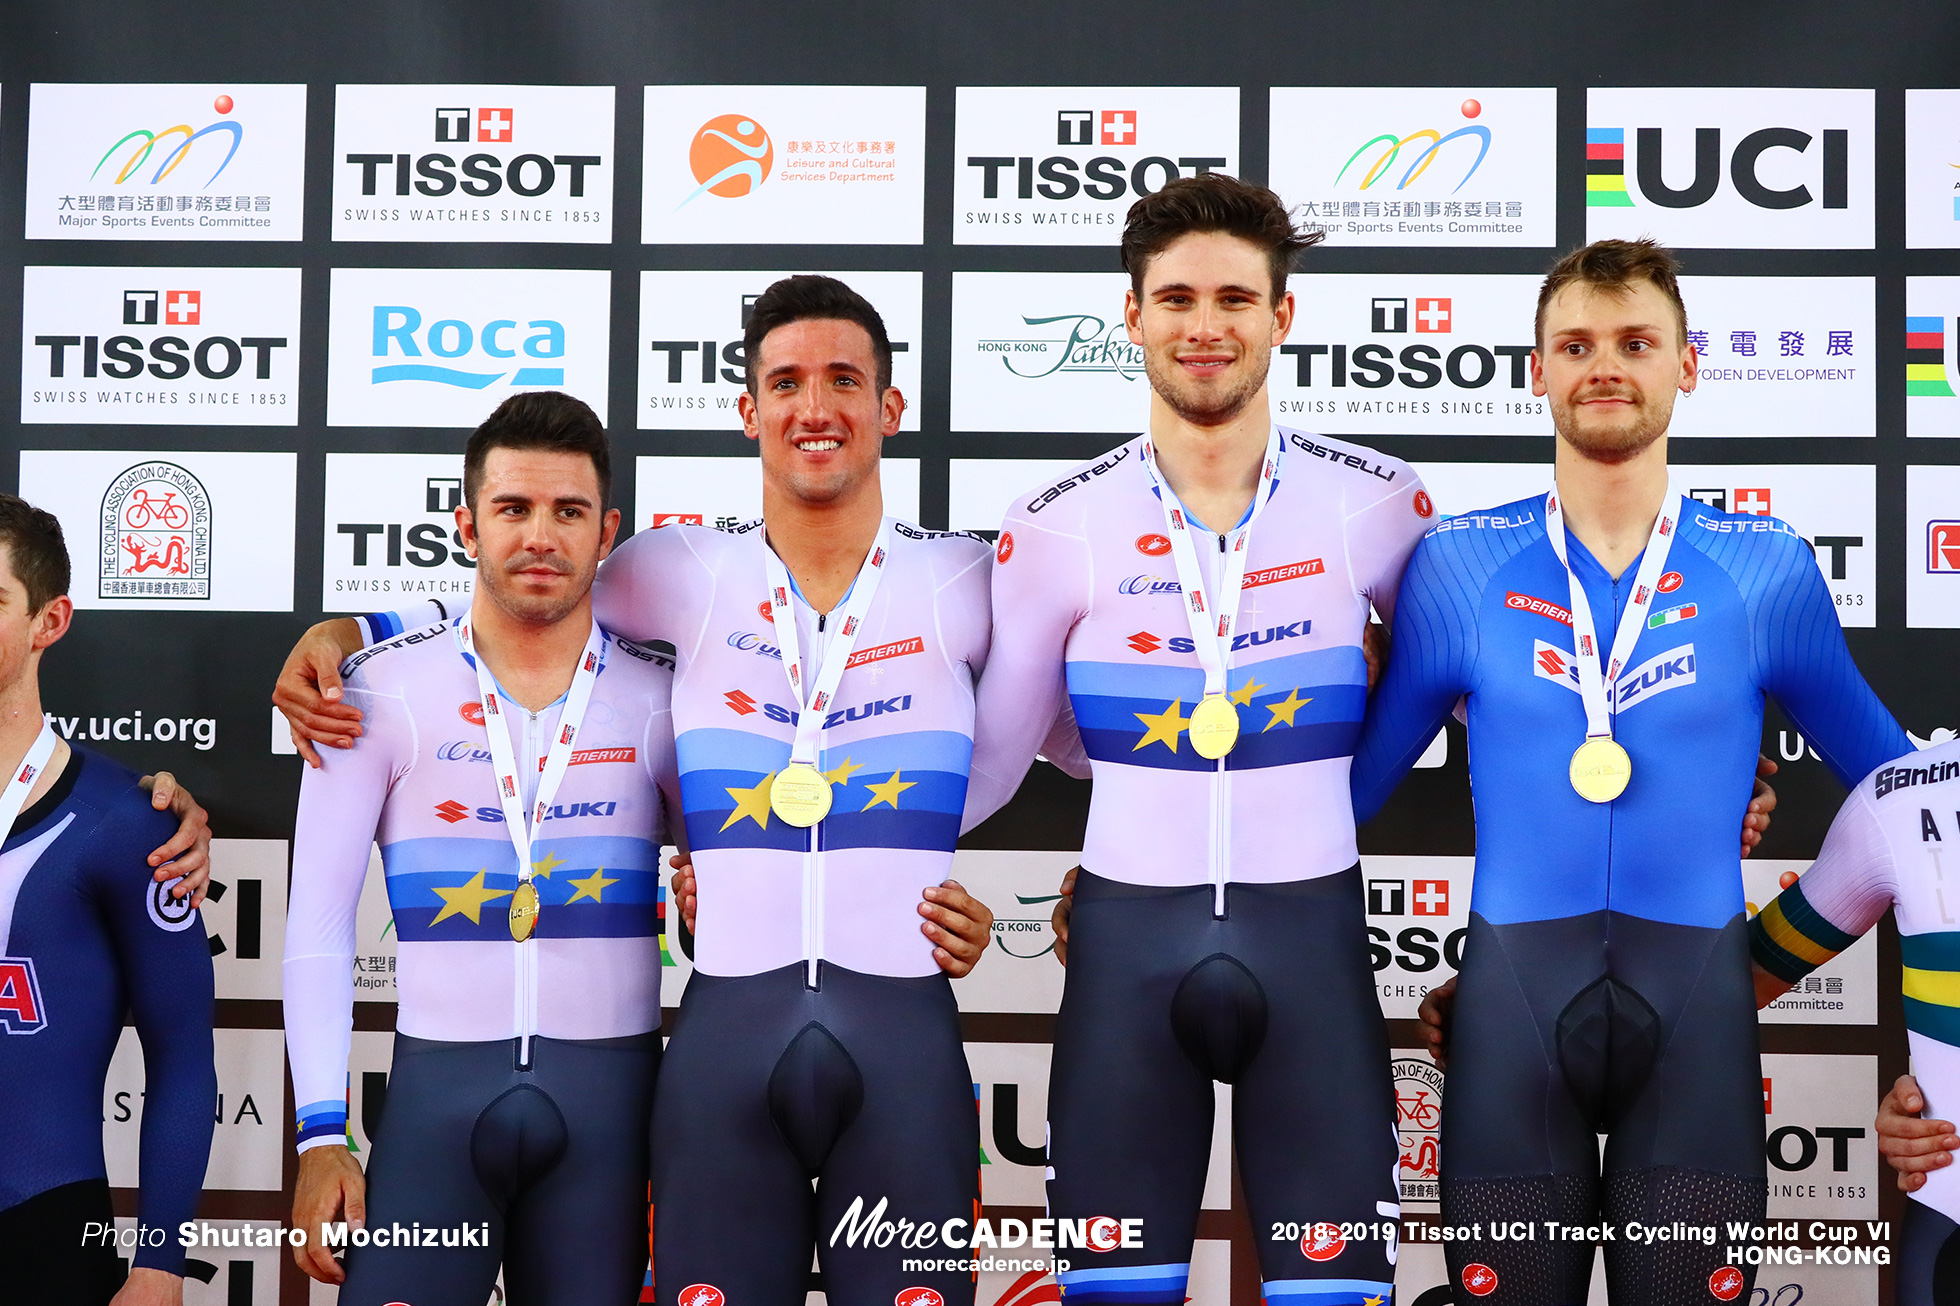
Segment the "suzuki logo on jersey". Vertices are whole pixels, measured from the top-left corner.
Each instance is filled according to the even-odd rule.
[[[1694,646],[1690,644],[1671,649],[1622,674],[1615,684],[1616,710],[1623,710],[1634,703],[1645,701],[1658,693],[1696,683],[1696,666]]]
[[[1130,648],[1141,654],[1151,654],[1163,647],[1163,641],[1157,636],[1151,633],[1139,631],[1130,636],[1126,642]]]
[[[614,816],[619,805],[618,801],[590,801],[552,805],[544,815],[544,819],[595,818],[604,818]],[[505,819],[503,810],[485,806],[475,809],[475,818],[481,822],[502,823]]]
[[[1310,635],[1312,626],[1311,619],[1301,619],[1284,625],[1270,626],[1261,631],[1251,631],[1234,635],[1230,644],[1231,652]],[[1167,641],[1149,632],[1140,631],[1127,638],[1126,642],[1134,651],[1147,655],[1164,648],[1174,653],[1187,654],[1195,653],[1195,645],[1190,636],[1172,636]]]
[[[846,722],[865,720],[876,716],[907,711],[913,707],[913,696],[909,694],[870,702],[859,706],[831,712],[825,717],[823,728],[829,729]],[[774,704],[764,703],[762,712],[774,722],[795,725],[801,714]]]
[[[469,810],[467,806],[455,800],[451,799],[435,806],[434,810],[439,817],[447,823],[454,824],[467,819]],[[487,759],[488,755],[486,751],[484,755]]]
[[[726,706],[739,715],[746,715],[755,713],[758,709],[754,698],[740,690],[726,692],[725,697]]]
[[[1552,681],[1578,693],[1578,683],[1576,665],[1572,655],[1542,640],[1534,640],[1533,667],[1535,677]]]
[[[0,958],[0,1025],[9,1034],[36,1034],[46,1027],[47,1019],[32,958]]]

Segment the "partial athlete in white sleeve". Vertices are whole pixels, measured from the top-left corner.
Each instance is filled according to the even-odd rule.
[[[294,1220],[316,1241],[299,1260],[318,1279],[339,1277],[317,1242],[320,1220],[365,1217],[367,1244],[349,1252],[343,1303],[481,1306],[500,1270],[513,1301],[634,1302],[645,1273],[646,1128],[659,1050],[662,786],[672,787],[671,656],[610,637],[591,620],[589,584],[618,519],[604,510],[606,437],[588,407],[551,392],[510,399],[470,438],[463,533],[479,560],[477,592],[469,612],[361,651],[344,666],[348,697],[365,712],[366,736],[354,751],[333,751],[302,783],[284,960],[285,1011],[302,1157]],[[379,843],[397,943],[398,1010],[392,1076],[364,1182],[345,1148],[356,914],[372,843]]]

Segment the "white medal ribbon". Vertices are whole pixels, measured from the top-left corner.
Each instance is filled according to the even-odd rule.
[[[29,794],[57,747],[59,735],[45,719],[42,728],[23,759],[20,769],[15,772],[0,795],[0,841],[11,833],[13,825],[26,803]]]
[[[771,614],[783,665],[799,713],[789,763],[815,767],[818,755],[818,735],[864,627],[864,621],[890,555],[890,539],[895,519],[886,516],[842,609],[830,615],[839,619],[820,666],[811,679],[811,691],[806,699],[800,644],[792,601],[793,591],[787,569],[772,547],[765,544],[765,556],[770,589]]]
[[[1231,645],[1248,563],[1250,531],[1275,489],[1282,446],[1277,426],[1270,433],[1261,473],[1248,516],[1226,538],[1220,593],[1208,602],[1204,579],[1187,513],[1157,469],[1152,443],[1146,438],[1140,458],[1152,481],[1164,515],[1193,642],[1204,673],[1204,695],[1225,694]]]
[[[1612,738],[1615,682],[1628,663],[1645,622],[1679,524],[1683,517],[1681,497],[1670,484],[1635,576],[1634,591],[1618,624],[1609,656],[1603,669],[1594,621],[1582,582],[1570,566],[1567,553],[1567,539],[1556,488],[1547,494],[1545,506],[1547,537],[1568,578],[1579,690],[1587,716],[1587,738]]]
[[[569,765],[577,733],[587,709],[596,679],[606,659],[610,639],[594,621],[568,692],[556,735],[550,744],[527,821],[511,733],[503,698],[487,665],[475,649],[470,620],[467,614],[458,626],[460,645],[473,661],[480,692],[484,727],[488,736],[499,796],[507,832],[516,850],[519,884],[530,883],[534,874],[533,852],[539,829]]]

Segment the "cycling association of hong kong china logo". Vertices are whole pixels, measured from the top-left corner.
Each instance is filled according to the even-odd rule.
[[[152,461],[131,466],[114,479],[102,498],[100,514],[100,597],[209,600],[213,509],[205,486],[193,473],[175,463]]]

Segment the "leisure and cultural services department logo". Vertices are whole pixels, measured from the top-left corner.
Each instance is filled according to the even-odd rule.
[[[684,207],[704,193],[729,198],[742,198],[760,189],[768,177],[775,149],[767,131],[748,115],[732,113],[719,115],[703,124],[695,135],[688,152],[689,166],[699,184],[677,207]]]

